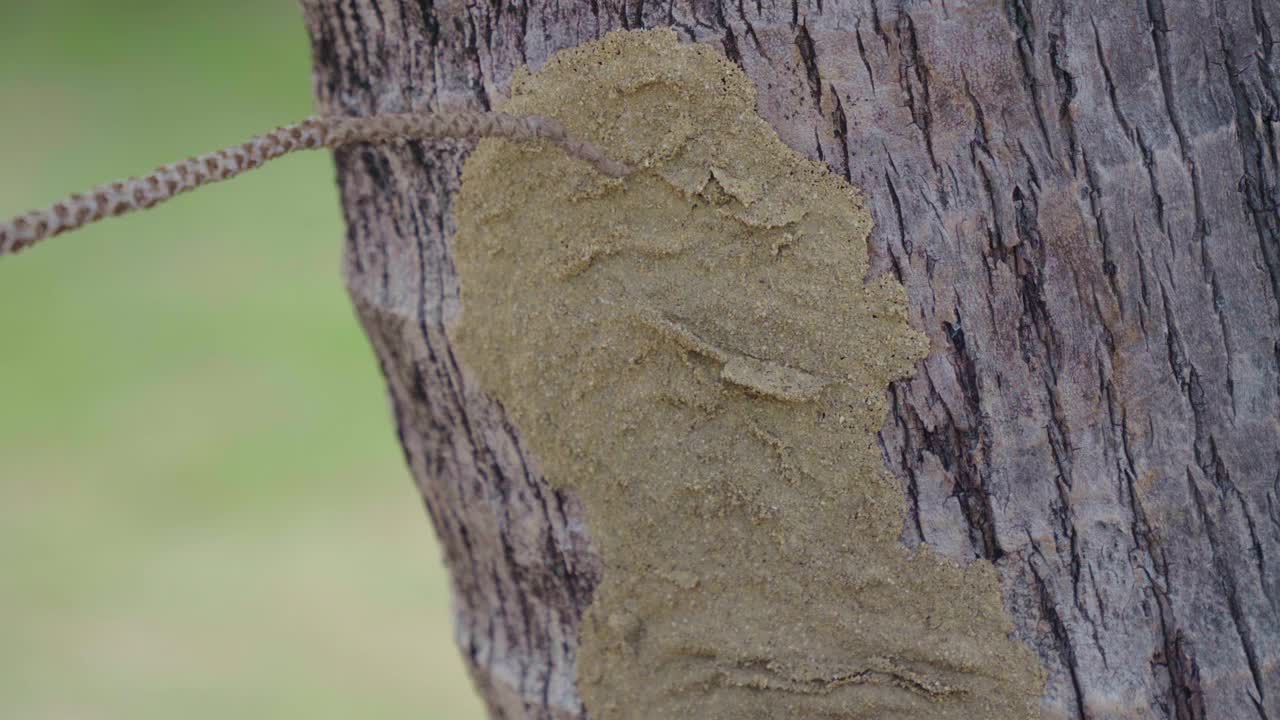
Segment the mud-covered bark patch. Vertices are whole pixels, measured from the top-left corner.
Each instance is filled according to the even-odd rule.
[[[594,718],[1037,718],[1043,677],[1033,653],[1012,640],[994,569],[980,561],[963,570],[929,553],[900,545],[904,493],[884,470],[875,435],[886,415],[886,385],[908,374],[928,348],[923,336],[908,326],[904,289],[887,276],[864,284],[870,218],[854,189],[819,165],[787,149],[754,110],[754,88],[736,67],[707,47],[679,44],[673,32],[618,33],[554,56],[537,75],[520,74],[504,111],[550,115],[640,170],[624,181],[611,180],[552,149],[485,141],[469,159],[458,204],[455,255],[463,291],[464,316],[452,331],[465,363],[514,418],[551,482],[579,493],[606,568],[582,631],[578,688]]]

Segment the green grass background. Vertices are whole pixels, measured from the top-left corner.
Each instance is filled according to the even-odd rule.
[[[315,153],[283,160],[252,175],[190,195],[150,212],[112,221],[0,262],[0,718],[415,718],[465,720],[482,716],[452,641],[447,584],[433,537],[394,440],[380,376],[342,288],[339,265],[342,232],[331,159]],[[0,0],[0,214],[10,215],[78,189],[231,143],[310,113],[309,51],[299,12],[292,0]]]

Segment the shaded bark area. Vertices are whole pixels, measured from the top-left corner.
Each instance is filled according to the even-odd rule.
[[[863,190],[878,224],[869,243],[875,272],[892,272],[908,287],[915,325],[928,334],[934,348],[913,379],[892,387],[893,412],[880,435],[886,462],[901,479],[909,500],[903,536],[963,563],[983,557],[997,566],[1020,639],[1035,648],[1051,674],[1043,705],[1049,718],[1280,719],[1280,143],[1280,5],[1272,0],[945,0],[826,0],[810,2],[442,2],[395,0],[306,0],[320,111],[342,114],[488,108],[505,93],[513,69],[616,29],[670,26],[692,41],[715,43],[759,88],[758,109],[791,147],[823,161]],[[550,489],[500,408],[476,389],[454,358],[443,328],[461,309],[449,250],[451,201],[467,146],[410,144],[396,148],[352,148],[336,155],[348,227],[345,266],[350,291],[384,368],[405,452],[453,571],[460,645],[494,717],[583,717],[573,685],[577,624],[599,578],[599,566],[574,498]]]

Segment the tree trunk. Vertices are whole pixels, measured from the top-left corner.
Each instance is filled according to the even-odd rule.
[[[1280,719],[1280,84],[1280,5],[1273,0],[819,0],[815,3],[722,2],[458,3],[393,0],[304,0],[321,111],[338,114],[488,108],[508,93],[513,71],[615,30],[671,26],[687,41],[712,44],[746,73],[758,90],[757,110],[792,149],[821,161],[862,191],[876,222],[869,241],[873,272],[889,271],[908,288],[912,325],[928,335],[932,350],[911,378],[891,385],[891,412],[879,436],[885,462],[909,498],[902,542],[924,544],[961,565],[980,559],[994,563],[1017,639],[1033,648],[1048,674],[1041,707],[1049,718]],[[461,309],[451,249],[452,207],[467,146],[412,143],[399,148],[357,147],[336,153],[348,229],[345,266],[349,289],[385,372],[402,445],[452,570],[458,642],[493,718],[585,718],[576,684],[579,625],[602,573],[578,498],[548,484],[514,424],[459,363],[444,329]]]

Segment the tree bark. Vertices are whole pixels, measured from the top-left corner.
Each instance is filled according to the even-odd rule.
[[[759,112],[793,149],[822,161],[863,191],[877,224],[869,242],[874,271],[891,271],[908,289],[914,326],[928,334],[933,350],[913,377],[891,387],[892,412],[880,435],[884,458],[910,499],[903,543],[926,543],[962,565],[980,557],[996,565],[1017,638],[1035,649],[1050,676],[1041,705],[1050,718],[1280,719],[1280,58],[1280,5],[1273,0],[818,0],[814,2],[409,2],[402,0],[304,0],[321,112],[352,115],[423,110],[488,109],[507,92],[513,71],[613,30],[671,26],[689,41],[715,44],[755,82]],[[401,442],[453,574],[458,642],[493,718],[585,718],[575,686],[578,625],[602,571],[576,498],[548,485],[503,409],[479,390],[456,358],[443,329],[461,308],[450,248],[451,210],[467,145],[413,144],[340,150],[335,157],[348,226],[345,267],[349,290],[386,375]]]

